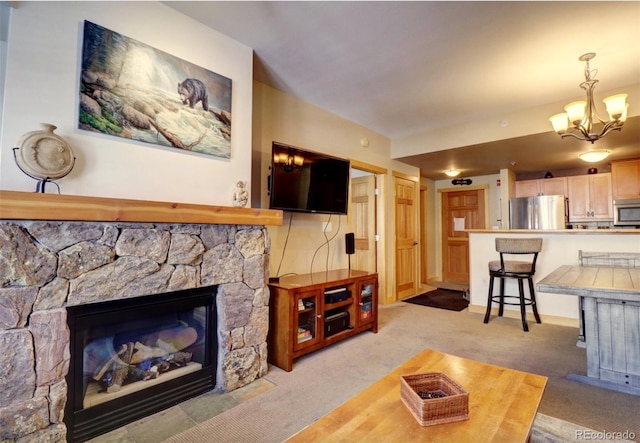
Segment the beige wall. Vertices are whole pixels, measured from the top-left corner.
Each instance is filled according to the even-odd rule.
[[[395,171],[418,178],[420,170],[415,167],[390,159],[390,139],[363,127],[259,82],[254,82],[253,93],[253,130],[252,207],[268,208],[267,181],[270,163],[271,143],[276,141],[310,150],[359,161],[387,170],[387,178],[384,184],[386,214],[392,214],[391,172]],[[271,242],[271,254],[269,268],[271,276],[281,276],[290,273],[307,273],[348,267],[348,261],[344,246],[344,234],[348,232],[348,216],[292,213],[286,211],[282,227],[269,227]],[[388,216],[385,221],[384,230],[380,232],[379,252],[383,261],[387,264],[385,273],[389,276],[393,265],[393,220]],[[392,280],[381,274],[381,300],[392,290]],[[327,234],[329,243],[323,234],[322,223],[331,221],[333,231]],[[369,146],[364,148],[361,144],[362,137],[369,139]]]

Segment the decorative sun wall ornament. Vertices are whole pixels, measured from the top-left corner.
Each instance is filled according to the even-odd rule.
[[[75,163],[75,158],[70,145],[61,137],[54,133],[56,126],[48,123],[41,123],[42,129],[26,133],[18,140],[17,145],[13,150],[15,161],[20,170],[28,176],[37,180],[36,192],[45,192],[46,183],[63,177],[70,173]]]

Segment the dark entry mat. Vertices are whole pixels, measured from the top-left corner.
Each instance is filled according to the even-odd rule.
[[[444,289],[436,289],[426,293],[403,300],[405,302],[425,306],[449,310],[456,311],[461,311],[468,307],[468,301],[464,299],[464,292]]]

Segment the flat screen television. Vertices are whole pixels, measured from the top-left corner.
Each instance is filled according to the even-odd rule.
[[[271,171],[269,187],[270,208],[296,212],[302,212],[347,215],[350,168],[350,161],[306,150],[276,142],[272,143]]]

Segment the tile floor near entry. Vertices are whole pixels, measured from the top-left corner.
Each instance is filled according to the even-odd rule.
[[[184,402],[165,410],[134,422],[88,441],[88,443],[157,443],[188,429],[213,417],[229,409],[274,387],[272,383],[264,379],[259,379],[246,386],[226,394],[215,390]]]

